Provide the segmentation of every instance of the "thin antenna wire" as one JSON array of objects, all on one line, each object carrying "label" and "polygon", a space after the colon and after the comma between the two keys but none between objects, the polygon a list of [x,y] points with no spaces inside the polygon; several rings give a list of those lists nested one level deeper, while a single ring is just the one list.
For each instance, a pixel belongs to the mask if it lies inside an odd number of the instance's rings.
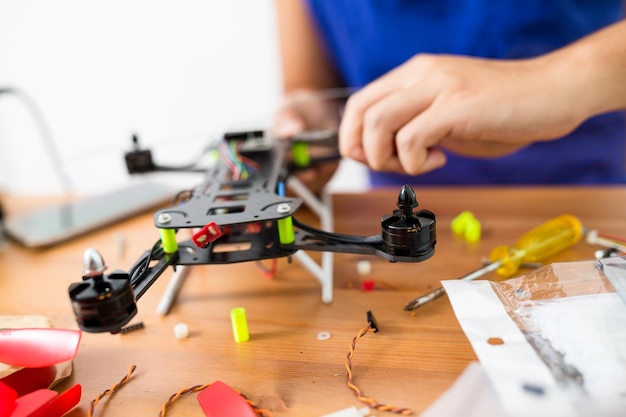
[{"label": "thin antenna wire", "polygon": [[30,112],[38,129],[45,149],[51,160],[52,165],[57,175],[62,188],[65,193],[71,193],[74,188],[70,178],[64,170],[62,161],[57,148],[50,129],[42,112],[35,101],[27,94],[23,90],[13,87],[0,88],[0,94],[12,94],[21,100],[25,106]]}]

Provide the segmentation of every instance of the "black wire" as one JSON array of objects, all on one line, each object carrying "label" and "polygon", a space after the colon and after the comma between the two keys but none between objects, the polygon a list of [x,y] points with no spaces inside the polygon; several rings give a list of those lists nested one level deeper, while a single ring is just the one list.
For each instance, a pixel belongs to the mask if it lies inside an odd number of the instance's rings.
[{"label": "black wire", "polygon": [[161,244],[161,240],[159,239],[154,244],[150,251],[148,251],[139,259],[135,263],[128,271],[129,276],[131,285],[132,285],[137,281],[142,278],[149,269],[149,265],[153,259],[159,259],[162,255],[163,252]]},{"label": "black wire", "polygon": [[339,242],[354,243],[360,244],[361,243],[374,244],[383,242],[381,235],[362,236],[342,234],[328,232],[302,223],[293,217],[292,219],[294,226],[295,226],[307,232],[323,239]]},{"label": "black wire", "polygon": [[73,185],[69,177],[63,169],[63,164],[51,132],[41,110],[33,99],[23,91],[14,87],[5,87],[0,89],[0,94],[12,94],[22,101],[31,114],[40,133],[41,138],[47,154],[50,158],[54,169],[57,174],[62,187],[66,193],[70,193],[73,189]]},{"label": "black wire", "polygon": [[171,166],[155,165],[153,169],[159,171],[174,172],[206,172],[208,168],[197,167],[197,164],[201,161],[203,156],[208,152],[215,148],[211,145],[210,145],[203,148],[200,152],[198,156],[191,162],[185,165],[177,166]]},{"label": "black wire", "polygon": [[[152,163],[151,167],[144,172],[147,172],[196,172],[203,173],[207,171],[207,168],[197,167],[198,163],[203,159],[201,158],[215,146],[210,145],[209,146],[205,146],[194,160],[188,164],[176,166],[172,165],[159,165]],[[133,147],[133,151],[130,153],[140,151],[139,139],[137,134],[133,134],[132,137]]]},{"label": "black wire", "polygon": [[195,168],[192,166],[182,166],[178,167],[170,166],[163,166],[155,165],[153,169],[151,171],[156,172],[154,171],[169,172],[194,172],[203,173],[207,171],[207,169],[205,168]]}]

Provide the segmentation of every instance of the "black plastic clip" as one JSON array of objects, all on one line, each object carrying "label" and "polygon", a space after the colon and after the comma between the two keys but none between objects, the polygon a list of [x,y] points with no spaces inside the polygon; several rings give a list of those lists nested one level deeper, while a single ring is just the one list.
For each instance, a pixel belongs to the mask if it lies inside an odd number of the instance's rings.
[{"label": "black plastic clip", "polygon": [[374,331],[374,333],[378,332],[379,330],[379,328],[372,312],[371,311],[367,311],[367,320],[370,326]]}]

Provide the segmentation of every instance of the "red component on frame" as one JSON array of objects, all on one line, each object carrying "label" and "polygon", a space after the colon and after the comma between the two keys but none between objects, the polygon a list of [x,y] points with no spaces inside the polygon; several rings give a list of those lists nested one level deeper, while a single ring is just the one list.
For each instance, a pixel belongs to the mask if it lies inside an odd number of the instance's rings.
[{"label": "red component on frame", "polygon": [[215,222],[211,222],[205,226],[192,236],[192,239],[195,245],[200,248],[204,248],[224,234],[223,231]]}]

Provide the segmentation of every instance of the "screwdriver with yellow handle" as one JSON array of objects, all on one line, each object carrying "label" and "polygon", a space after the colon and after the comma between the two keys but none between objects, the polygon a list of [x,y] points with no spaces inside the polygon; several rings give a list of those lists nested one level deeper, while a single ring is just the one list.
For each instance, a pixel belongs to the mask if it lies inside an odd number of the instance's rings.
[{"label": "screwdriver with yellow handle", "polygon": [[[506,278],[513,276],[523,263],[535,263],[548,258],[576,244],[582,237],[584,228],[579,219],[573,215],[565,214],[554,218],[524,234],[513,246],[501,245],[492,250],[487,265],[477,270],[458,278],[460,280],[471,281],[494,271],[499,275]],[[407,303],[403,310],[410,311],[416,309],[443,295],[446,291],[442,286]]]}]

